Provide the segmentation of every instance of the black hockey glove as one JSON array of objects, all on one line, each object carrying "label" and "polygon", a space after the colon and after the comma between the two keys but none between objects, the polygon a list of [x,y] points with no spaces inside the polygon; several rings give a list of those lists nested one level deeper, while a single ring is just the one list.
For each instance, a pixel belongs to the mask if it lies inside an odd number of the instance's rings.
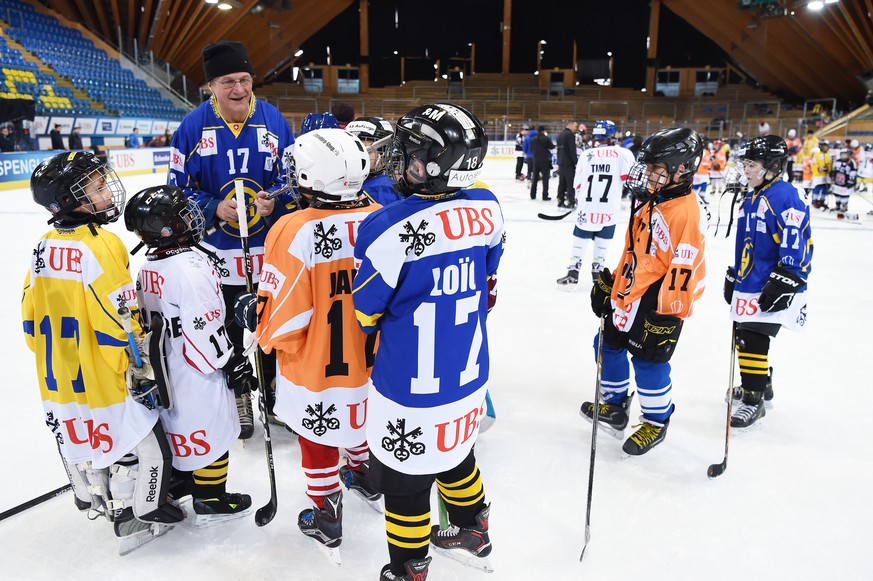
[{"label": "black hockey glove", "polygon": [[236,353],[222,368],[226,375],[228,388],[234,391],[236,397],[240,397],[244,393],[249,393],[255,386],[254,372],[249,357],[242,353]]},{"label": "black hockey glove", "polygon": [[489,292],[487,299],[487,309],[490,314],[491,309],[492,310],[496,303],[497,297],[497,275],[496,273],[487,278],[488,293]]},{"label": "black hockey glove", "polygon": [[781,311],[789,307],[796,293],[805,286],[806,281],[785,268],[780,264],[771,272],[768,281],[763,288],[759,300],[759,306],[763,312],[776,312]]},{"label": "black hockey glove", "polygon": [[[683,324],[682,320],[672,315],[666,315],[650,312],[645,315],[640,346],[641,355],[645,360],[657,363],[661,363],[669,361],[675,349]],[[635,341],[629,340],[632,346]]]},{"label": "black hockey glove", "polygon": [[242,292],[235,298],[233,310],[234,310],[235,321],[238,326],[253,332],[257,326],[257,297],[256,293]]},{"label": "black hockey glove", "polygon": [[595,280],[590,294],[592,310],[596,316],[600,318],[612,312],[611,300],[611,296],[614,278],[608,268],[604,268],[599,274],[597,280]]},{"label": "black hockey glove", "polygon": [[729,306],[732,302],[732,297],[735,285],[736,279],[736,272],[732,267],[728,267],[725,275],[725,279],[723,289],[724,298]]}]

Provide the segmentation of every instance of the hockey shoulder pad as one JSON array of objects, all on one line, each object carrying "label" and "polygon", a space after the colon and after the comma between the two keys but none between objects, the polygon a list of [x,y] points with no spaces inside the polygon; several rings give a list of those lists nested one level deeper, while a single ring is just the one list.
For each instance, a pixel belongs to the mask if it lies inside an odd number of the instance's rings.
[{"label": "hockey shoulder pad", "polygon": [[162,316],[158,313],[153,313],[150,323],[150,331],[148,335],[148,351],[156,382],[159,396],[159,406],[166,410],[171,410],[173,406],[173,390],[170,382],[166,358],[166,325]]}]

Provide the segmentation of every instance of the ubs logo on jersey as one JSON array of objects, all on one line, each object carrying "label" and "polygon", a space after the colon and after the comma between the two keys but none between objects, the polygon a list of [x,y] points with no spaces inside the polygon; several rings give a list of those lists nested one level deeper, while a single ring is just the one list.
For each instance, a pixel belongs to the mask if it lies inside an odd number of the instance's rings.
[{"label": "ubs logo on jersey", "polygon": [[407,256],[412,251],[417,256],[421,256],[427,247],[433,244],[436,239],[435,234],[427,231],[428,222],[422,219],[417,228],[413,227],[411,221],[407,221],[403,226],[405,233],[399,234],[400,242],[409,244],[404,251]]},{"label": "ubs logo on jersey", "polygon": [[51,247],[49,254],[49,268],[54,271],[78,274],[82,274],[81,263],[83,252],[77,248],[62,247]]},{"label": "ubs logo on jersey", "polygon": [[323,222],[317,222],[314,229],[315,243],[314,251],[316,255],[321,255],[326,259],[330,259],[334,251],[338,250],[342,248],[342,240],[338,237],[332,237],[337,231],[336,225],[331,225],[329,229],[325,231]]},{"label": "ubs logo on jersey", "polygon": [[383,437],[381,444],[383,449],[389,452],[393,452],[394,457],[402,463],[412,455],[419,455],[424,454],[426,447],[423,443],[413,441],[422,436],[423,432],[421,428],[417,427],[409,431],[406,430],[406,418],[398,418],[395,425],[389,421],[386,426],[389,435]]},{"label": "ubs logo on jersey", "polygon": [[444,232],[450,240],[456,240],[466,236],[487,236],[494,232],[494,225],[491,219],[493,213],[489,207],[478,209],[474,207],[461,206],[439,212],[435,214],[440,218]]},{"label": "ubs logo on jersey", "polygon": [[94,450],[98,449],[105,454],[112,450],[113,446],[113,440],[106,432],[110,431],[107,423],[103,423],[99,424],[95,427],[92,419],[83,420],[86,434],[84,438],[80,436],[75,425],[78,419],[70,419],[62,421],[65,427],[71,443],[78,445],[87,444]]},{"label": "ubs logo on jersey", "polygon": [[612,221],[612,213],[590,213],[589,217],[591,224],[607,224]]},{"label": "ubs logo on jersey", "polygon": [[202,130],[201,137],[199,143],[199,152],[200,156],[206,156],[215,155],[218,153],[217,148],[217,141],[216,130],[212,129],[208,130]]},{"label": "ubs logo on jersey", "polygon": [[173,449],[174,456],[182,458],[192,456],[205,456],[212,450],[207,440],[206,430],[201,429],[193,432],[187,436],[167,431],[167,436]]},{"label": "ubs logo on jersey", "polygon": [[277,292],[282,285],[285,279],[284,275],[276,269],[273,265],[268,263],[262,268],[259,279],[259,290],[269,291],[275,300]]},{"label": "ubs logo on jersey", "polygon": [[325,411],[323,402],[318,402],[313,406],[308,404],[304,410],[310,417],[304,418],[301,423],[304,428],[311,431],[317,436],[322,436],[329,430],[338,430],[340,427],[339,419],[331,417],[337,410],[336,406],[332,403]]},{"label": "ubs logo on jersey", "polygon": [[115,303],[118,308],[125,306],[129,303],[136,305],[137,298],[136,291],[132,284],[131,285],[123,289],[120,294],[115,297]]},{"label": "ubs logo on jersey", "polygon": [[[478,428],[480,422],[479,418],[484,417],[486,413],[486,405],[484,399],[482,404],[479,408],[474,408],[461,417],[457,418],[450,422],[436,424],[437,434],[437,447],[442,452],[448,452],[452,450],[460,444],[467,442],[474,434]],[[451,425],[455,426],[453,430],[449,427]],[[452,431],[455,433],[450,435]]]},{"label": "ubs logo on jersey", "polygon": [[145,269],[141,270],[139,278],[140,290],[144,293],[156,295],[158,298],[162,298],[162,286],[164,282],[164,277],[157,272]]}]

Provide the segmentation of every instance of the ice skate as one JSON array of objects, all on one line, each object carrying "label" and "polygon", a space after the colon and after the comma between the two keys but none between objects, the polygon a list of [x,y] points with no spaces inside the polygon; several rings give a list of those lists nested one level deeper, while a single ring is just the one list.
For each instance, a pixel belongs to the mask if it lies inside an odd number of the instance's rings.
[{"label": "ice skate", "polygon": [[380,581],[425,581],[427,577],[429,565],[432,559],[430,556],[420,560],[409,560],[404,563],[404,567],[407,571],[402,575],[397,575],[391,572],[390,565],[385,565],[381,572]]},{"label": "ice skate", "polygon": [[341,566],[341,558],[339,547],[342,541],[342,491],[331,494],[324,498],[324,508],[320,510],[316,507],[305,509],[298,514],[298,526],[303,533],[317,542],[327,558],[337,566]]},{"label": "ice skate", "polygon": [[[764,395],[763,397],[766,409],[772,409],[773,406],[772,401],[774,394],[772,384],[772,379],[773,369],[771,365],[768,372],[768,378],[764,390]],[[738,386],[734,386],[732,392],[733,406],[739,406],[743,398],[744,392],[744,388],[740,385]],[[726,398],[724,403],[727,403]]]},{"label": "ice skate", "polygon": [[733,412],[731,417],[730,424],[732,433],[746,433],[756,431],[762,427],[762,422],[759,421],[766,415],[766,411],[763,398],[756,403],[752,403],[752,397],[750,397],[751,391]]},{"label": "ice skate", "polygon": [[582,264],[578,262],[573,265],[569,266],[567,274],[563,277],[559,278],[556,282],[559,286],[559,288],[563,288],[566,290],[575,290],[578,284],[579,272],[581,265]]},{"label": "ice skate", "polygon": [[170,531],[174,525],[159,523],[151,523],[138,520],[134,517],[132,508],[127,507],[114,517],[114,531],[118,541],[118,555],[124,556],[138,549]]},{"label": "ice skate", "polygon": [[627,454],[631,456],[639,456],[645,454],[664,440],[666,435],[667,429],[669,424],[669,420],[661,423],[641,417],[641,424],[635,425],[639,429],[627,439],[623,445],[622,450]]},{"label": "ice skate", "polygon": [[198,528],[205,528],[244,518],[253,512],[251,496],[245,494],[224,492],[219,498],[201,499],[193,499],[192,503],[195,515],[194,526]]},{"label": "ice skate", "polygon": [[340,480],[346,488],[353,491],[359,495],[372,509],[381,514],[384,512],[382,505],[382,494],[375,490],[369,478],[369,463],[365,462],[360,465],[361,470],[355,470],[351,469],[346,465],[340,467],[339,472]]},{"label": "ice skate", "polygon": [[[624,430],[629,422],[628,409],[630,405],[634,394],[630,393],[621,400],[618,404],[604,403],[599,403],[598,416],[599,425],[605,432],[618,439],[624,438]],[[592,402],[584,402],[581,407],[580,414],[589,421],[593,420],[594,411]]]},{"label": "ice skate", "polygon": [[249,393],[244,393],[236,399],[237,408],[241,430],[238,438],[244,440],[251,438],[254,430],[252,405],[251,401],[251,397]]},{"label": "ice skate", "polygon": [[490,504],[484,507],[476,516],[476,525],[469,527],[460,527],[450,524],[446,529],[442,529],[437,525],[433,525],[430,536],[430,542],[436,552],[459,562],[467,566],[481,570],[488,573],[493,572],[493,568],[488,557],[492,549],[488,532],[488,520],[490,513]]},{"label": "ice skate", "polygon": [[592,262],[591,270],[592,282],[596,282],[600,275],[600,274],[604,267],[602,262]]}]

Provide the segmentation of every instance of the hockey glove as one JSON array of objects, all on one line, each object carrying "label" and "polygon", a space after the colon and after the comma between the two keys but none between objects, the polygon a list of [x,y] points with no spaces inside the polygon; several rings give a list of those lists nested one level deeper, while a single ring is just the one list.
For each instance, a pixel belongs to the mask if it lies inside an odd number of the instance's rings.
[{"label": "hockey glove", "polygon": [[257,295],[254,293],[242,292],[235,299],[233,308],[236,324],[242,328],[254,332],[257,326]]},{"label": "hockey glove", "polygon": [[243,353],[238,353],[233,356],[230,359],[222,368],[225,373],[228,386],[229,389],[233,390],[236,397],[240,397],[244,393],[249,393],[255,386],[254,372],[248,356]]},{"label": "hockey glove", "polygon": [[608,268],[604,268],[599,274],[595,281],[590,295],[592,310],[596,316],[600,318],[612,312],[611,297],[614,278]]},{"label": "hockey glove", "polygon": [[148,348],[150,335],[148,333],[142,342],[137,341],[137,348],[142,365],[137,367],[135,358],[130,347],[127,347],[130,361],[125,374],[127,389],[133,399],[150,409],[157,407],[157,385],[153,368],[150,363]]},{"label": "hockey glove", "polygon": [[492,310],[496,303],[497,297],[497,293],[496,289],[497,283],[497,277],[496,273],[487,278],[488,293],[487,302],[487,309],[489,313]]},{"label": "hockey glove", "polygon": [[805,285],[806,281],[796,274],[785,268],[780,264],[771,272],[767,282],[763,288],[759,300],[759,306],[763,312],[776,312],[781,311],[789,307],[796,293],[802,289]]},{"label": "hockey glove", "polygon": [[673,355],[683,324],[682,320],[672,315],[664,315],[649,311],[645,317],[642,331],[641,346],[642,357],[648,361],[658,363],[668,362]]},{"label": "hockey glove", "polygon": [[736,272],[732,267],[728,267],[725,275],[725,279],[723,289],[723,293],[725,301],[730,305],[732,302],[732,297],[735,285],[736,277]]}]

